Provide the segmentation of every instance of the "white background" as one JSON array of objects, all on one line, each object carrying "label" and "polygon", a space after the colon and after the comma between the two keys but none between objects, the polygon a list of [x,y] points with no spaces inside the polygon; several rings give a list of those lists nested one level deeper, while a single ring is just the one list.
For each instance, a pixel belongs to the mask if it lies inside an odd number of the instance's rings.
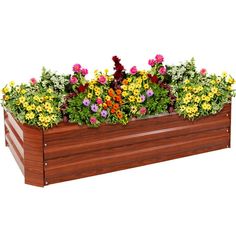
[{"label": "white background", "polygon": [[[8,149],[4,147],[3,118],[1,113],[0,125],[0,235],[35,235],[80,235],[84,236],[91,235],[162,235],[177,235],[186,236],[213,235],[236,236],[236,231],[236,123],[232,123],[232,148],[134,169],[67,182],[40,188],[24,185],[21,173]],[[236,18],[234,1],[182,1],[152,0],[138,1],[119,0],[81,1],[52,1],[0,0],[0,87],[11,80],[26,82],[32,77],[39,78],[42,66],[70,74],[73,63],[80,63],[92,72],[95,68],[112,70],[111,56],[118,54],[127,69],[136,64],[138,68],[147,68],[147,60],[159,53],[164,55],[168,64],[176,63],[195,56],[198,68],[206,67],[209,72],[221,73],[226,70],[236,77],[235,57],[236,53],[236,41],[235,28]],[[235,120],[236,103],[234,99],[232,120]]]}]

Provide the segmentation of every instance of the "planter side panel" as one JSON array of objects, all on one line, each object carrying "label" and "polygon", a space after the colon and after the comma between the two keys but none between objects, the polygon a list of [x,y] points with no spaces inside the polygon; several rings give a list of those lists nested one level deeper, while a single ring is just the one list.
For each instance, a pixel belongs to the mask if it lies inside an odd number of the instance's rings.
[{"label": "planter side panel", "polygon": [[115,125],[104,125],[96,129],[74,125],[61,125],[44,132],[44,140],[47,145],[44,150],[44,157],[47,164],[45,167],[45,178],[48,184],[100,174],[158,162],[201,153],[229,147],[230,143],[230,113],[231,105],[227,104],[221,112],[214,116],[205,117],[192,122],[182,118],[175,114],[168,115],[142,120],[131,121],[127,126]]},{"label": "planter side panel", "polygon": [[16,161],[19,167],[23,174],[24,174],[24,157],[23,138],[23,134],[22,125],[18,124],[12,116],[11,114],[5,111],[4,112],[4,120],[5,136],[5,140],[6,146],[8,146]]},{"label": "planter side panel", "polygon": [[25,183],[32,185],[39,186],[44,186],[44,158],[43,153],[44,153],[43,149],[44,145],[43,140],[43,130],[25,125],[23,126],[24,136],[24,154],[25,176]]}]

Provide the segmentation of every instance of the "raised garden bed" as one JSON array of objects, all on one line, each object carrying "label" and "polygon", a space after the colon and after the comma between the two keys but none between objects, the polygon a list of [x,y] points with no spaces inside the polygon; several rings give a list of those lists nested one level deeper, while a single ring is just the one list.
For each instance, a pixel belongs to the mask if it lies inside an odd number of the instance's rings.
[{"label": "raised garden bed", "polygon": [[173,159],[230,147],[231,108],[231,104],[227,104],[222,111],[215,115],[209,116],[192,121],[185,119],[174,113],[161,115],[161,116],[131,121],[125,126],[119,124],[115,125],[110,125],[104,124],[97,128],[90,128],[86,126],[79,126],[75,124],[61,123],[58,126],[45,130],[27,125],[23,125],[16,121],[10,113],[4,111],[5,123],[5,132],[6,144],[10,149],[18,164],[25,178],[25,183],[41,187],[46,185],[110,172],[144,165]]}]

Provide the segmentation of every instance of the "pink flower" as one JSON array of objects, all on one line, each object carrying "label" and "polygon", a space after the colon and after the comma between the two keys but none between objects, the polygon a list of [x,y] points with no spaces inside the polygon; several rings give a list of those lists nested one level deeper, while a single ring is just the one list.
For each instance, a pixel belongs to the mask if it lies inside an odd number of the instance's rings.
[{"label": "pink flower", "polygon": [[104,85],[105,83],[106,85],[107,80],[105,76],[100,76],[98,80],[99,83]]},{"label": "pink flower", "polygon": [[205,76],[207,72],[208,71],[204,68],[203,67],[200,71],[200,74],[203,76]]},{"label": "pink flower", "polygon": [[102,99],[101,98],[97,98],[96,101],[98,105],[103,103]]},{"label": "pink flower", "polygon": [[82,75],[84,76],[88,74],[88,70],[85,68],[84,67],[81,71]]},{"label": "pink flower", "polygon": [[74,76],[73,75],[70,79],[70,83],[72,84],[76,84],[78,81],[78,79]]},{"label": "pink flower", "polygon": [[79,73],[81,70],[81,65],[79,64],[75,64],[73,67],[73,71]]},{"label": "pink flower", "polygon": [[166,73],[166,69],[163,65],[161,68],[160,66],[159,72],[161,75],[165,75]]},{"label": "pink flower", "polygon": [[130,73],[133,75],[135,75],[137,72],[137,68],[138,67],[134,66],[130,69]]},{"label": "pink flower", "polygon": [[158,54],[157,54],[155,58],[156,58],[156,62],[158,63],[162,63],[164,61],[164,57],[162,55]]},{"label": "pink flower", "polygon": [[147,111],[146,107],[141,107],[140,109],[140,113],[141,115],[145,115]]},{"label": "pink flower", "polygon": [[154,66],[156,62],[154,59],[149,59],[148,63],[150,66]]},{"label": "pink flower", "polygon": [[90,122],[91,124],[95,124],[97,121],[96,117],[90,117]]},{"label": "pink flower", "polygon": [[34,85],[38,82],[37,81],[35,78],[31,78],[30,81],[31,84]]}]

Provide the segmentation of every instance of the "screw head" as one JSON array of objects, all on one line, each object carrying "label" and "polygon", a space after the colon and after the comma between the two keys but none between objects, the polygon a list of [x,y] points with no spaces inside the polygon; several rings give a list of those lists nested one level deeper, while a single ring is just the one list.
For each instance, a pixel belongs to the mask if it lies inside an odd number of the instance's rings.
[{"label": "screw head", "polygon": [[44,146],[47,147],[47,144],[45,142]]},{"label": "screw head", "polygon": [[45,185],[48,185],[48,182],[46,180]]},{"label": "screw head", "polygon": [[227,129],[226,132],[229,133],[229,129]]},{"label": "screw head", "polygon": [[45,162],[45,166],[49,165],[47,164],[49,163]]},{"label": "screw head", "polygon": [[228,117],[229,115],[227,112],[226,116]]}]

